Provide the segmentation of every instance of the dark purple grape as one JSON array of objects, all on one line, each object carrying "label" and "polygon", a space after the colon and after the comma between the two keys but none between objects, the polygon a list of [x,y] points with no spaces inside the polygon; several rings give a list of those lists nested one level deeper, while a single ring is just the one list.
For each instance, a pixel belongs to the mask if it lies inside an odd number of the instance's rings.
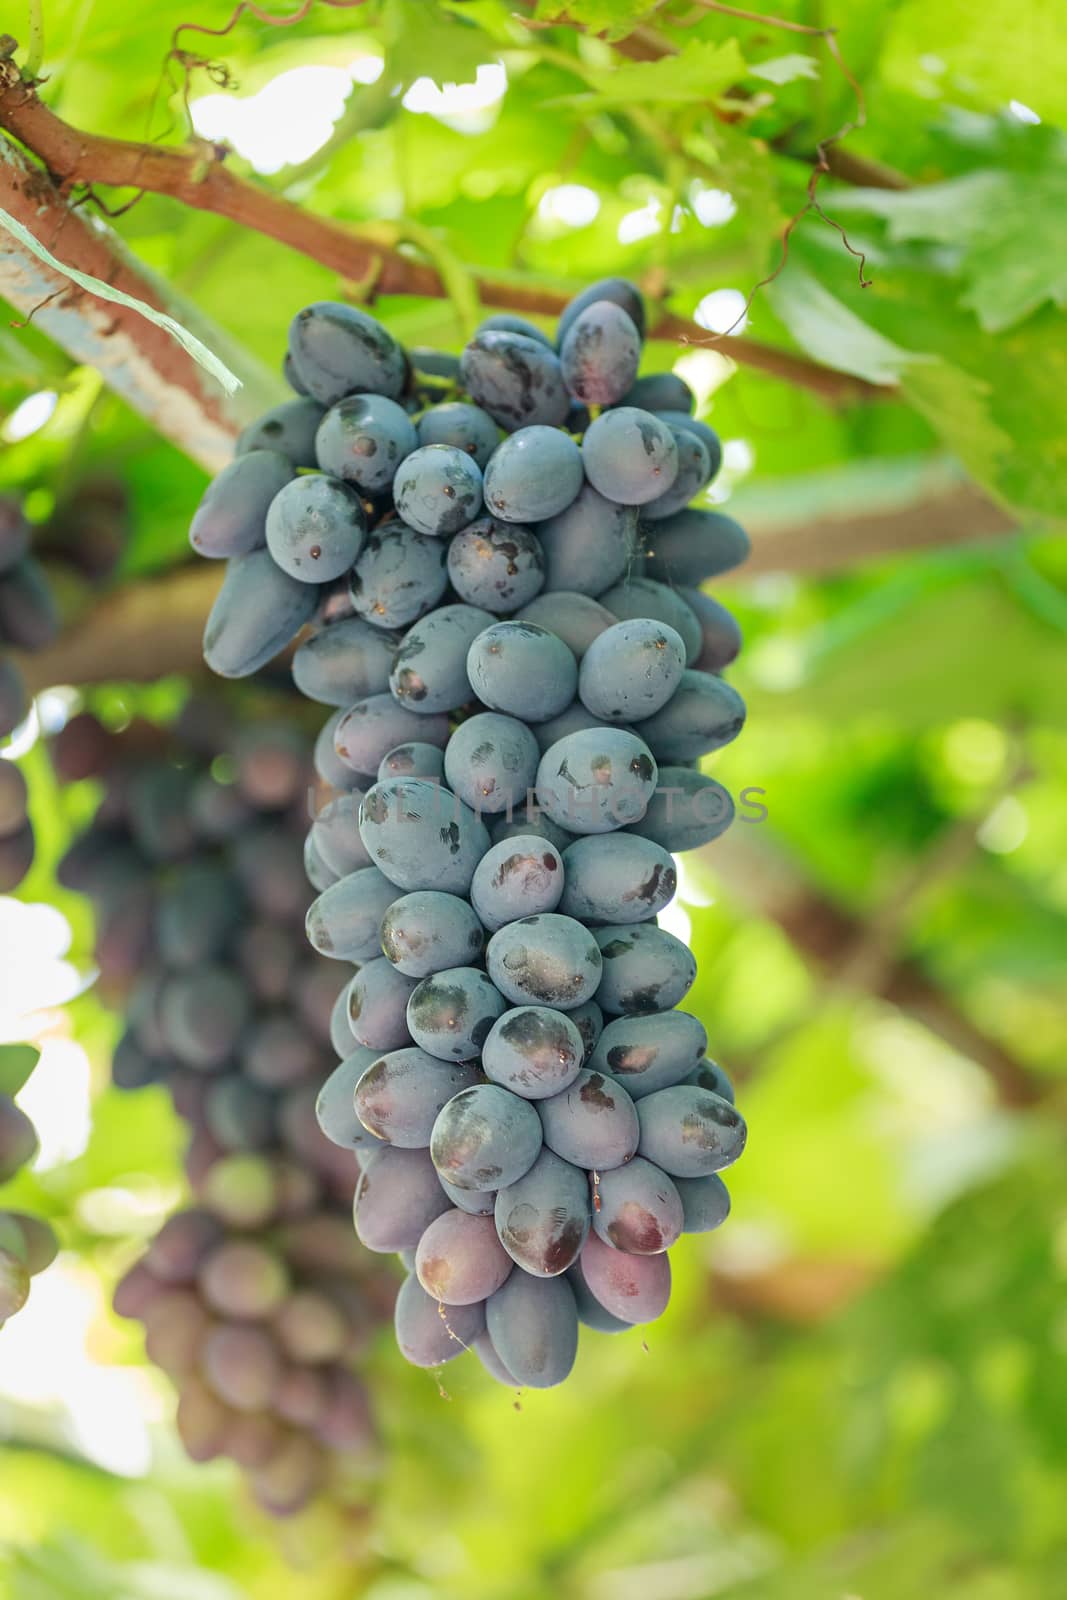
[{"label": "dark purple grape", "polygon": [[678,1005],[692,986],[696,975],[695,959],[685,945],[673,935],[651,924],[610,925],[594,931],[603,959],[603,976],[596,997],[603,1010],[611,1015],[641,1015],[669,1010]]},{"label": "dark purple grape", "polygon": [[424,1368],[437,1367],[463,1354],[485,1328],[485,1308],[482,1302],[470,1305],[443,1305],[424,1290],[416,1277],[412,1275],[402,1285],[396,1301],[395,1324],[397,1343],[404,1358],[413,1365]]},{"label": "dark purple grape", "polygon": [[287,456],[273,449],[258,449],[238,456],[209,485],[193,518],[189,532],[190,543],[200,555],[213,559],[243,555],[264,545],[266,537],[266,516],[273,499],[294,477],[293,465]]},{"label": "dark purple grape", "polygon": [[577,1351],[578,1321],[573,1292],[565,1277],[539,1279],[515,1270],[485,1305],[486,1328],[499,1359],[518,1385],[545,1389],[563,1382],[572,1370]]},{"label": "dark purple grape", "polygon": [[238,1074],[229,1074],[209,1085],[204,1101],[203,1116],[206,1129],[224,1150],[251,1150],[264,1148],[270,1143],[274,1132],[273,1096]]},{"label": "dark purple grape", "polygon": [[603,300],[590,303],[569,322],[560,342],[560,363],[564,381],[571,394],[588,405],[614,406],[623,400],[633,384],[641,356],[641,336],[631,317],[612,300]]},{"label": "dark purple grape", "polygon": [[[366,1070],[378,1059],[378,1052],[363,1046],[354,1046],[323,1084],[316,1100],[316,1117],[322,1133],[335,1145],[348,1150],[366,1150],[376,1141],[357,1116],[355,1108],[355,1091]],[[347,985],[342,994],[345,999],[347,1012]]]},{"label": "dark purple grape", "polygon": [[659,767],[657,787],[643,818],[629,825],[627,831],[652,841],[674,854],[698,848],[720,836],[732,822],[735,810],[733,801],[727,790],[716,780],[695,770],[669,765]]},{"label": "dark purple grape", "polygon": [[434,780],[444,779],[444,753],[442,748],[421,741],[415,740],[394,747],[383,756],[378,768],[377,777],[379,781],[396,777],[416,777]]},{"label": "dark purple grape", "polygon": [[429,537],[448,537],[469,524],[482,510],[483,479],[480,467],[465,451],[448,445],[436,444],[417,448],[401,463],[395,475],[393,494],[397,513],[406,525]]},{"label": "dark purple grape", "polygon": [[467,1190],[450,1183],[439,1175],[439,1182],[454,1207],[472,1215],[488,1217],[493,1216],[496,1190],[487,1191]]},{"label": "dark purple grape", "polygon": [[228,968],[203,966],[174,975],[165,984],[160,997],[160,1024],[169,1048],[186,1066],[208,1069],[219,1066],[233,1053],[250,1015],[250,998],[244,983]]},{"label": "dark purple grape", "polygon": [[637,1108],[641,1126],[640,1153],[672,1175],[688,1178],[704,1177],[728,1167],[742,1154],[747,1136],[746,1124],[732,1104],[711,1092],[692,1085],[681,1085],[652,1093],[637,1103]]},{"label": "dark purple grape", "polygon": [[398,1050],[409,1043],[406,1013],[408,1001],[416,985],[416,980],[407,977],[382,956],[360,965],[350,985],[348,1002],[350,1027],[358,1043],[382,1051]]},{"label": "dark purple grape", "polygon": [[595,997],[601,978],[601,961],[597,944],[589,930],[572,918],[549,913],[524,917],[499,929],[490,940],[485,953],[489,974],[498,989],[515,1005],[533,1003],[567,1011]]},{"label": "dark purple grape", "polygon": [[523,1271],[540,1278],[556,1277],[567,1270],[579,1255],[589,1230],[591,1209],[588,1179],[584,1171],[544,1148],[525,1176],[498,1192],[495,1204],[495,1225],[502,1246]]},{"label": "dark purple grape", "polygon": [[638,408],[620,406],[604,412],[590,426],[583,441],[582,459],[587,480],[606,497],[618,503],[636,507],[652,501],[673,486],[678,470],[678,450],[670,427],[652,414]]},{"label": "dark purple grape", "polygon": [[544,551],[546,590],[575,592],[591,596],[598,595],[624,575],[635,557],[637,545],[638,514],[636,508],[614,503],[587,482],[572,501],[562,512],[538,524],[538,532]]},{"label": "dark purple grape", "polygon": [[595,1233],[591,1233],[582,1252],[581,1268],[587,1288],[596,1301],[611,1315],[631,1324],[656,1321],[663,1313],[669,1301],[671,1284],[669,1259],[666,1253],[651,1255],[633,1255],[606,1245]]},{"label": "dark purple grape", "polygon": [[695,614],[701,630],[701,642],[699,652],[691,663],[697,670],[712,673],[721,671],[735,660],[739,653],[743,642],[740,626],[730,612],[712,597],[697,589],[684,589],[679,593]]},{"label": "dark purple grape", "polygon": [[224,678],[251,676],[275,656],[311,618],[318,598],[315,585],[299,582],[282,571],[266,549],[257,549],[246,555],[231,559],[205,628],[203,643],[204,658],[211,670]]},{"label": "dark purple grape", "polygon": [[672,627],[646,618],[618,622],[595,639],[581,661],[577,694],[587,709],[607,723],[640,723],[665,707],[684,678],[686,654],[683,640]]},{"label": "dark purple grape", "polygon": [[570,591],[556,590],[542,594],[521,608],[512,620],[530,622],[552,631],[565,642],[576,658],[580,660],[593,640],[617,619],[603,604],[586,595]]},{"label": "dark purple grape", "polygon": [[506,523],[485,515],[459,532],[449,545],[447,564],[449,578],[459,597],[470,605],[481,607],[492,613],[510,613],[533,600],[545,584],[545,561],[540,539],[528,528],[516,522]]},{"label": "dark purple grape", "polygon": [[721,1178],[716,1173],[700,1178],[675,1177],[674,1182],[682,1203],[683,1211],[683,1231],[689,1233],[701,1233],[715,1230],[724,1223],[730,1212],[730,1196]]},{"label": "dark purple grape", "polygon": [[305,697],[330,706],[346,708],[358,700],[387,692],[395,641],[388,633],[359,617],[346,617],[314,632],[300,644],[293,658],[292,669],[294,685]]},{"label": "dark purple grape", "polygon": [[431,1139],[430,1154],[438,1173],[455,1187],[480,1191],[496,1189],[517,1181],[531,1167],[543,1143],[540,1119],[530,1103],[493,1084],[481,1084],[465,1090],[449,1101],[437,1118]]},{"label": "dark purple grape", "polygon": [[405,628],[434,607],[447,587],[446,542],[416,531],[398,520],[379,525],[367,538],[350,580],[350,594],[355,611],[374,626],[387,629]]},{"label": "dark purple grape", "polygon": [[[438,444],[457,448],[469,455],[482,471],[500,440],[500,430],[489,414],[478,406],[465,402],[454,401],[432,406],[421,415],[417,423],[417,445],[426,446]],[[412,444],[407,454],[417,446]]]},{"label": "dark purple grape", "polygon": [[298,312],[290,327],[288,348],[296,377],[313,397],[328,407],[350,394],[368,392],[398,399],[404,389],[407,361],[399,344],[377,320],[357,307],[337,302],[323,301],[309,305]]},{"label": "dark purple grape", "polygon": [[490,1080],[527,1099],[541,1099],[556,1094],[573,1082],[582,1065],[585,1048],[580,1030],[566,1013],[543,1007],[519,1006],[505,1012],[494,1024],[485,1042],[482,1053],[483,1069]]},{"label": "dark purple grape", "polygon": [[587,1285],[579,1258],[567,1272],[566,1277],[574,1295],[579,1322],[595,1331],[610,1334],[628,1331],[634,1325],[613,1315],[600,1304]]},{"label": "dark purple grape", "polygon": [[325,473],[351,484],[364,493],[373,494],[388,490],[400,463],[417,448],[419,441],[415,427],[401,406],[380,394],[365,393],[347,397],[337,402],[324,416],[315,437],[318,463]]},{"label": "dark purple grape", "polygon": [[440,1185],[435,1167],[427,1151],[383,1147],[375,1150],[371,1167],[365,1166],[356,1191],[354,1206],[356,1232],[362,1244],[372,1251],[386,1253],[415,1248],[425,1230],[435,1218],[450,1208],[450,1202]]},{"label": "dark purple grape", "polygon": [[536,739],[526,724],[512,717],[490,712],[468,718],[453,733],[445,750],[445,777],[452,790],[480,816],[512,811],[516,805],[524,804],[532,791],[540,756]]},{"label": "dark purple grape", "polygon": [[452,605],[437,608],[414,624],[397,646],[388,685],[395,699],[409,709],[422,715],[456,711],[473,697],[466,669],[467,654],[473,641],[493,620],[491,612],[469,605]]},{"label": "dark purple grape", "polygon": [[599,602],[621,621],[652,619],[673,628],[684,642],[687,666],[694,663],[701,649],[701,629],[693,608],[682,594],[667,585],[642,576],[631,575],[599,595]]},{"label": "dark purple grape", "polygon": [[710,483],[715,471],[710,452],[701,438],[688,428],[674,423],[668,423],[678,451],[678,472],[671,487],[642,507],[642,523],[653,524],[683,510]]},{"label": "dark purple grape", "polygon": [[483,822],[445,787],[419,779],[392,779],[377,783],[367,794],[361,808],[360,833],[369,852],[386,877],[404,891],[430,889],[466,894],[476,866],[490,843]]},{"label": "dark purple grape", "polygon": [[692,508],[688,508],[649,525],[646,531],[646,559],[648,577],[675,585],[698,586],[707,580],[742,564],[750,553],[750,540],[738,523],[723,513]]},{"label": "dark purple grape", "polygon": [[640,337],[644,339],[645,325],[644,305],[640,290],[631,281],[618,277],[612,277],[595,282],[570,300],[561,314],[557,330],[557,344],[562,345],[567,333],[577,318],[587,307],[605,301],[618,305],[627,313],[637,329]]},{"label": "dark purple grape", "polygon": [[279,453],[288,459],[294,468],[316,468],[315,437],[324,413],[322,406],[316,400],[306,397],[282,403],[273,408],[243,430],[235,446],[238,459],[252,452],[267,451]]},{"label": "dark purple grape", "polygon": [[484,930],[472,907],[461,897],[432,890],[423,890],[393,900],[381,923],[381,946],[385,955],[401,972],[415,980],[448,968],[464,966],[481,955],[485,940]]},{"label": "dark purple grape", "polygon": [[521,833],[494,843],[482,857],[475,871],[470,890],[472,904],[485,928],[492,932],[515,920],[531,915],[555,910],[563,890],[564,878],[561,854],[551,842],[537,835]]},{"label": "dark purple grape", "polygon": [[416,1046],[394,1050],[373,1062],[364,1073],[355,1092],[355,1112],[365,1128],[377,1138],[396,1147],[417,1149],[428,1147],[436,1117],[452,1096],[478,1081],[478,1071],[474,1066],[442,1062]]},{"label": "dark purple grape", "polygon": [[385,913],[396,897],[395,887],[375,866],[367,866],[347,875],[318,896],[307,912],[306,926],[308,939],[315,950],[332,959],[356,962],[371,960],[380,954],[380,927]]},{"label": "dark purple grape", "polygon": [[359,833],[359,810],[363,796],[361,791],[355,790],[337,796],[327,802],[316,812],[312,828],[312,835],[319,857],[339,879],[371,864]]},{"label": "dark purple grape", "polygon": [[444,1302],[448,1307],[480,1304],[500,1287],[512,1271],[512,1260],[497,1235],[496,1227],[491,1217],[471,1214],[459,1208],[444,1213],[432,1222],[420,1240],[416,1253],[416,1273],[422,1289],[437,1302]]},{"label": "dark purple grape", "polygon": [[460,374],[463,385],[480,407],[510,433],[533,424],[557,427],[566,419],[570,403],[558,357],[542,340],[506,330],[493,329],[478,332],[464,350],[460,360]]},{"label": "dark purple grape", "polygon": [[577,496],[584,480],[583,453],[569,435],[554,427],[522,426],[497,448],[486,467],[484,478],[484,499],[489,512],[508,523],[539,523],[562,512]]},{"label": "dark purple grape", "polygon": [[692,761],[729,743],[738,736],[744,724],[746,712],[744,701],[734,688],[716,675],[686,669],[671,700],[660,710],[642,721],[640,731],[658,761],[669,763]]},{"label": "dark purple grape", "polygon": [[707,1089],[733,1104],[735,1100],[734,1089],[726,1073],[720,1065],[705,1056],[697,1064],[684,1080],[688,1084]]},{"label": "dark purple grape", "polygon": [[568,1088],[549,1099],[538,1101],[536,1107],[541,1119],[545,1144],[560,1157],[585,1171],[602,1171],[621,1166],[632,1159],[637,1150],[640,1134],[637,1111],[628,1094],[617,1082],[598,1072],[583,1069]]},{"label": "dark purple grape", "polygon": [[354,771],[367,777],[373,777],[387,753],[406,741],[411,740],[444,746],[448,737],[448,721],[445,715],[417,714],[397,703],[392,694],[384,693],[367,697],[351,706],[341,717],[336,726],[334,737],[335,749],[342,761]]},{"label": "dark purple grape", "polygon": [[672,372],[649,374],[638,378],[629,392],[623,397],[621,404],[637,407],[655,412],[676,411],[686,414],[695,407],[695,396],[684,380]]},{"label": "dark purple grape", "polygon": [[588,924],[641,922],[651,919],[671,901],[677,888],[677,869],[669,853],[651,841],[624,833],[587,835],[568,847],[563,856],[565,884],[560,911]]},{"label": "dark purple grape", "polygon": [[226,1323],[209,1331],[203,1341],[200,1358],[204,1378],[225,1403],[242,1412],[258,1412],[268,1407],[282,1375],[282,1363],[275,1341],[264,1329]]},{"label": "dark purple grape", "polygon": [[596,1234],[608,1245],[630,1254],[653,1255],[667,1250],[679,1237],[683,1227],[683,1205],[678,1191],[670,1177],[649,1161],[638,1156],[624,1166],[599,1175],[597,1187],[600,1204],[593,1212],[592,1223]]},{"label": "dark purple grape", "polygon": [[514,1377],[507,1369],[496,1352],[487,1332],[483,1332],[473,1342],[471,1347],[486,1371],[495,1381],[507,1387],[514,1388],[519,1387]]},{"label": "dark purple grape", "polygon": [[496,312],[483,319],[475,333],[479,334],[492,331],[502,331],[522,335],[531,339],[553,352],[556,348],[552,341],[541,329],[531,322],[515,314],[506,312]]},{"label": "dark purple grape", "polygon": [[485,706],[527,722],[538,722],[559,714],[574,698],[578,678],[576,658],[564,642],[548,630],[528,622],[506,621],[493,623],[473,640],[467,658],[467,673],[475,693]]},{"label": "dark purple grape", "polygon": [[676,1009],[655,1014],[618,1017],[608,1023],[598,1041],[590,1063],[595,1070],[609,1074],[623,1083],[631,1097],[636,1101],[657,1090],[671,1087],[687,1079],[703,1056],[707,1041],[706,1031],[698,1018]]},{"label": "dark purple grape", "polygon": [[657,784],[657,764],[644,738],[620,728],[603,727],[568,734],[549,747],[541,757],[536,780],[536,800],[552,819],[576,834],[606,833],[636,822],[645,814]]},{"label": "dark purple grape", "polygon": [[434,1057],[446,1061],[469,1061],[477,1059],[495,1021],[505,1011],[505,1001],[484,971],[469,966],[439,970],[421,980],[411,993],[407,1005],[407,1026],[416,1042]]}]

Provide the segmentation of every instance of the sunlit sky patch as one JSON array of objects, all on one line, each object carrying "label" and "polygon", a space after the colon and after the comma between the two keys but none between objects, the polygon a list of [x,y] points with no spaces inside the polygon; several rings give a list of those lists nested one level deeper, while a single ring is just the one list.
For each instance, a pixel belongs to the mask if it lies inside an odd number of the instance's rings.
[{"label": "sunlit sky patch", "polygon": [[545,191],[538,202],[537,215],[542,222],[573,228],[579,228],[590,225],[599,213],[601,201],[594,190],[582,184],[569,183],[554,186]]},{"label": "sunlit sky patch", "polygon": [[46,424],[54,413],[58,398],[56,391],[39,391],[26,397],[9,415],[0,429],[0,436],[9,443],[16,443],[30,436]]},{"label": "sunlit sky patch", "polygon": [[745,297],[739,289],[723,288],[711,292],[701,299],[694,313],[694,320],[702,327],[714,333],[735,335],[743,331],[749,321],[745,307]]}]

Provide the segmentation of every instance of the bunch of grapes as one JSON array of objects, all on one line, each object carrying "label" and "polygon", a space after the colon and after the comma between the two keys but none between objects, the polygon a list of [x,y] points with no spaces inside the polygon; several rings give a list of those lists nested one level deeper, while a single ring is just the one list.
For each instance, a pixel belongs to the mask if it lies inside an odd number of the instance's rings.
[{"label": "bunch of grapes", "polygon": [[[59,626],[58,613],[41,565],[29,553],[31,531],[18,502],[10,496],[0,496],[0,742],[6,739],[27,714],[29,706],[22,677],[7,651],[13,649],[32,651],[44,648],[54,640]],[[26,783],[16,764],[0,755],[0,893],[10,892],[23,880],[34,858],[34,836],[27,809],[28,799]]]},{"label": "bunch of grapes", "polygon": [[403,349],[364,311],[336,303],[310,305],[291,324],[286,372],[299,395],[245,430],[235,460],[209,489],[190,529],[194,548],[229,564],[204,637],[207,663],[224,676],[252,674],[312,621],[292,661],[297,688],[333,709],[316,746],[317,771],[334,792],[312,824],[307,849],[323,888],[306,919],[313,948],[356,969],[335,1031],[343,1059],[319,1100],[322,1128],[360,1156],[355,1228],[371,1250],[402,1252],[410,1272],[396,1302],[397,1341],[410,1362],[432,1367],[472,1347],[501,1383],[549,1387],[570,1373],[581,1323],[611,1333],[660,1316],[670,1295],[668,1248],[682,1233],[718,1227],[730,1203],[719,1173],[742,1153],[746,1128],[699,1019],[678,1008],[696,977],[691,951],[656,922],[677,888],[673,853],[712,841],[732,820],[731,798],[698,764],[740,732],[745,706],[722,675],[741,643],[734,619],[696,586],[744,560],[748,540],[730,517],[689,506],[720,467],[719,439],[694,416],[691,390],[671,372],[638,377],[645,311],[635,286],[615,278],[591,287],[564,310],[555,343],[522,318],[488,318],[459,358]]},{"label": "bunch of grapes", "polygon": [[71,720],[53,742],[53,760],[61,779],[102,778],[105,791],[95,818],[60,865],[60,881],[89,895],[97,916],[96,949],[103,985],[125,1008],[128,1026],[113,1055],[113,1080],[124,1089],[163,1083],[192,1131],[186,1164],[196,1204],[172,1217],[117,1288],[116,1310],[144,1322],[147,1354],[178,1385],[178,1430],[193,1460],[227,1455],[243,1467],[256,1500],[276,1515],[296,1511],[324,1489],[339,1495],[350,1477],[358,1484],[374,1459],[374,1431],[366,1390],[352,1367],[374,1329],[391,1311],[395,1287],[352,1236],[350,1217],[356,1175],[351,1162],[323,1137],[316,1122],[316,1098],[330,1065],[330,1028],[338,987],[336,968],[305,951],[302,924],[309,897],[301,852],[312,772],[306,738],[284,723],[238,722],[217,704],[193,701],[169,731],[140,723],[113,735],[87,712]]},{"label": "bunch of grapes", "polygon": [[[40,1219],[26,1213],[0,1207],[0,1326],[24,1305],[29,1293],[31,1278],[49,1266],[57,1253],[57,1243],[52,1229]],[[37,1148],[37,1137],[31,1121],[15,1102],[14,1096],[27,1080],[37,1060],[37,1051],[28,1045],[0,1045],[0,1187],[6,1184],[32,1160]]]}]

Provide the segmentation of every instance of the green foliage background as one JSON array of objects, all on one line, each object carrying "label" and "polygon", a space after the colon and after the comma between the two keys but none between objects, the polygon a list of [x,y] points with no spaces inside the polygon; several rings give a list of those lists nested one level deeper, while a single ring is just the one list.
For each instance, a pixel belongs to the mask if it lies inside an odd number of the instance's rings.
[{"label": "green foliage background", "polygon": [[[84,1455],[60,1404],[0,1405],[0,1595],[6,1600],[272,1600],[276,1596],[467,1600],[847,1600],[1053,1600],[1067,1582],[1067,1175],[1062,1120],[1067,1062],[1067,552],[1067,319],[1067,32],[1056,0],[789,0],[776,14],[809,27],[832,25],[867,112],[846,148],[909,177],[902,190],[823,182],[821,203],[867,258],[868,289],[838,232],[811,214],[794,231],[787,265],[753,301],[749,333],[885,387],[884,400],[840,409],[729,360],[729,340],[685,358],[703,386],[703,412],[729,442],[729,510],[795,528],[799,561],[829,515],[908,503],[966,474],[1019,519],[1015,536],[856,564],[819,580],[779,572],[721,586],[746,628],[747,649],[733,677],[752,706],[746,735],[715,766],[728,785],[765,789],[769,821],[745,826],[690,866],[687,883],[700,976],[693,998],[721,1060],[737,1070],[752,1132],[725,1231],[676,1248],[676,1295],[662,1324],[617,1340],[590,1340],[563,1390],[513,1399],[462,1364],[434,1380],[404,1367],[384,1332],[371,1364],[383,1425],[381,1474],[369,1485],[367,1525],[345,1538],[323,1517],[279,1533],[247,1510],[231,1472],[186,1465],[167,1427],[165,1385],[154,1384],[156,1458],[145,1477],[112,1477]],[[355,12],[315,7],[298,27],[272,30],[246,15],[223,40],[186,33],[181,43],[226,62],[243,96],[294,66],[385,56],[379,82],[354,88],[330,148],[262,182],[317,211],[431,250],[456,289],[452,302],[382,301],[379,311],[404,340],[459,348],[473,303],[466,266],[560,286],[619,271],[660,287],[683,315],[715,288],[749,289],[778,265],[782,226],[803,204],[815,142],[856,116],[855,94],[818,39],[673,0],[539,0],[374,0]],[[44,386],[62,395],[49,426],[0,454],[0,486],[23,492],[38,522],[93,474],[120,475],[130,497],[131,534],[117,582],[164,574],[188,555],[184,531],[203,476],[42,338],[0,316],[0,412]],[[57,1218],[68,1262],[108,1293],[119,1270],[180,1194],[180,1133],[157,1092],[122,1098],[105,1085],[116,1021],[89,994],[69,1014],[94,1063],[93,1136],[79,1160],[23,1177],[14,1193]],[[44,0],[46,101],[71,123],[116,135],[180,137],[181,98],[156,91],[170,31],[182,21],[223,27],[229,1]],[[132,248],[274,371],[291,310],[338,285],[305,257],[214,218],[147,195],[117,225]],[[93,796],[54,790],[37,751],[29,757],[41,848],[22,897],[61,905],[87,967],[92,935],[83,906],[54,887],[53,866]],[[1017,1062],[1034,1104],[1013,1109],[970,1049],[883,993],[895,958],[910,959],[946,1007]],[[403,108],[400,97],[417,77],[464,82],[496,58],[508,66],[508,94],[473,132]],[[679,48],[667,61],[625,64],[570,25],[529,32],[513,12],[549,21],[566,17],[617,38],[641,21]],[[596,220],[575,229],[546,221],[541,197],[562,183],[587,185],[600,200]],[[137,1339],[100,1309],[90,1347],[102,1363],[139,1364]],[[855,937],[823,970],[811,960],[830,905],[855,918]],[[185,683],[109,690],[117,707],[177,703]],[[707,189],[733,196],[732,218],[703,227],[696,206]],[[645,237],[620,245],[619,221],[645,207],[660,221]],[[678,360],[678,346],[650,346],[649,369]]]}]

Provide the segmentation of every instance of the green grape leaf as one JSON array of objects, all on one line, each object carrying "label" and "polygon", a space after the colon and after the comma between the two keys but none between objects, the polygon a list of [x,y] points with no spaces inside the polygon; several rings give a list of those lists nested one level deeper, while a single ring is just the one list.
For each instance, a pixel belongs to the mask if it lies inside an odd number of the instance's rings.
[{"label": "green grape leaf", "polygon": [[24,1044],[0,1044],[0,1095],[12,1097],[22,1088],[29,1078],[39,1058],[39,1052],[35,1047]]},{"label": "green grape leaf", "polygon": [[[746,66],[736,40],[730,39],[720,44],[702,40],[689,40],[676,55],[649,62],[630,62],[607,71],[588,74],[596,105],[619,105],[684,104],[713,100],[746,75]],[[582,105],[589,104],[588,97],[582,96]]]},{"label": "green grape leaf", "polygon": [[406,85],[421,77],[428,77],[437,85],[473,82],[480,66],[496,59],[497,49],[492,39],[480,28],[468,21],[423,4],[421,0],[389,0],[384,16],[388,70],[396,81]]},{"label": "green grape leaf", "polygon": [[648,0],[572,0],[569,4],[564,0],[539,0],[536,11],[537,20],[554,21],[564,17],[596,33],[603,33],[610,41],[628,35],[638,23],[657,8]]}]

